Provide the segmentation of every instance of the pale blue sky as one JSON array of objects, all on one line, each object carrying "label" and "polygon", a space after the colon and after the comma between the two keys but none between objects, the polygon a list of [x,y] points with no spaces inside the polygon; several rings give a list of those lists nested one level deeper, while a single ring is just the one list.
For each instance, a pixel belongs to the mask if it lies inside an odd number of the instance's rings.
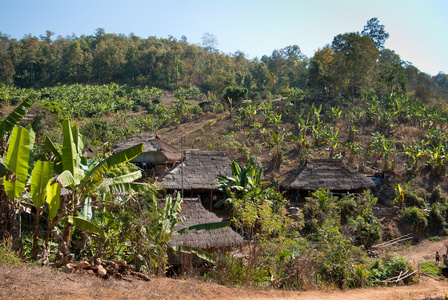
[{"label": "pale blue sky", "polygon": [[184,34],[190,43],[201,44],[201,37],[207,32],[216,36],[219,43],[218,49],[225,53],[233,53],[239,50],[247,54],[248,59],[271,54],[274,49],[280,49],[290,45],[298,45],[308,57],[312,57],[316,50],[332,42],[334,36],[345,32],[361,31],[370,18],[377,17],[391,35],[385,46],[400,55],[403,60],[411,62],[422,71],[434,76],[440,71],[448,73],[448,0],[377,0],[373,1],[361,0],[294,0],[226,0],[128,0],[124,1],[110,0],[71,0],[0,0],[0,31],[18,39],[29,33],[36,36],[44,35],[46,30],[55,31],[55,36],[80,35],[92,35],[97,28],[104,28],[106,32],[128,35],[132,32],[142,38],[153,36],[166,38],[170,35],[178,39]]}]

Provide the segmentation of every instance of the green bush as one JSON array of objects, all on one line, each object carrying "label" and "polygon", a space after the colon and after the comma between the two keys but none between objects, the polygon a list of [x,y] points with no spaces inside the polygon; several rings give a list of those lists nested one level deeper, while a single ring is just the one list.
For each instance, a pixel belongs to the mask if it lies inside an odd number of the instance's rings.
[{"label": "green bush", "polygon": [[404,221],[413,227],[413,228],[416,233],[418,232],[422,232],[428,225],[427,212],[424,210],[414,206],[415,207],[411,207],[405,208],[402,212],[402,216]]},{"label": "green bush", "polygon": [[440,269],[431,262],[423,262],[419,264],[419,268],[421,272],[434,276],[438,276],[442,277],[443,276]]},{"label": "green bush", "polygon": [[20,265],[24,262],[22,260],[18,255],[18,254],[13,251],[12,248],[10,241],[6,240],[5,240],[0,243],[0,266],[1,264],[14,265]]},{"label": "green bush", "polygon": [[[409,264],[405,258],[397,255],[398,256],[387,256],[383,258],[374,260],[369,267],[369,273],[368,277],[370,281],[383,281],[393,277],[395,277],[408,271],[408,274],[412,273],[414,270],[411,264]],[[414,281],[415,276],[411,276],[404,279],[403,282],[406,284],[410,283]]]}]

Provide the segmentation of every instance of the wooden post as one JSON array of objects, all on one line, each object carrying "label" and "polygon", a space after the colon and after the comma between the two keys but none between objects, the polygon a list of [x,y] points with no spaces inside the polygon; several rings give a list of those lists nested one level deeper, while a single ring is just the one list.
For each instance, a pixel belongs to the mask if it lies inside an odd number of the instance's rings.
[{"label": "wooden post", "polygon": [[212,212],[213,206],[213,190],[211,190],[210,195],[210,212]]}]

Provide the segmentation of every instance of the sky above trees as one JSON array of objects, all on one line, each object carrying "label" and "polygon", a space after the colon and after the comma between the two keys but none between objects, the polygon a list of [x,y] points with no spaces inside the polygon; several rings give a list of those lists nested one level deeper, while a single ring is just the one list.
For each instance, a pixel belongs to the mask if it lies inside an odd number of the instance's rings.
[{"label": "sky above trees", "polygon": [[148,0],[109,1],[99,0],[58,1],[52,0],[35,1],[31,0],[0,0],[0,9],[2,13],[0,20],[0,32],[7,34],[13,38],[22,39],[27,33],[36,36],[45,35],[46,29],[55,32],[54,38],[73,35],[93,35],[97,28],[104,28],[105,32],[128,35],[132,33],[143,38],[151,36],[181,39],[184,35],[189,43],[200,44],[205,33],[209,33],[217,38],[219,50],[226,53],[244,52],[248,58],[261,57],[265,55],[271,55],[273,50],[283,48],[289,45],[298,45],[307,57],[312,57],[315,51],[332,42],[334,37],[341,33],[361,31],[369,19],[377,17],[391,37],[386,41],[385,47],[394,50],[403,60],[408,61],[422,71],[431,75],[436,75],[441,71],[448,74],[448,39],[446,34],[448,27],[448,0],[435,0],[421,1],[417,0],[373,1],[346,0],[342,1],[326,0],[309,1],[291,0],[268,1],[264,0],[251,1],[237,0],[216,1],[202,0],[166,0],[162,1]]}]

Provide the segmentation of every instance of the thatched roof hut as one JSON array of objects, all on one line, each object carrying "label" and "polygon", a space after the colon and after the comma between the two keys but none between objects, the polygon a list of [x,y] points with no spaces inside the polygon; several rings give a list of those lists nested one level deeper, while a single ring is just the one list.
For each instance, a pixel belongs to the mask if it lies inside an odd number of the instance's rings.
[{"label": "thatched roof hut", "polygon": [[204,203],[208,203],[212,211],[213,198],[213,194],[220,194],[218,187],[217,175],[232,176],[231,163],[225,152],[213,151],[191,150],[186,150],[184,156],[183,161],[172,168],[157,179],[158,183],[166,189],[167,193],[184,190],[186,197],[193,197],[200,196]]},{"label": "thatched roof hut", "polygon": [[168,189],[179,190],[183,188],[186,190],[218,190],[217,185],[217,175],[232,176],[231,163],[225,152],[213,151],[191,150],[186,150],[183,161],[175,166],[159,178],[158,181],[163,186]]},{"label": "thatched roof hut", "polygon": [[136,145],[142,143],[144,148],[143,152],[138,156],[131,161],[135,163],[150,163],[154,164],[163,163],[175,163],[181,161],[181,152],[176,148],[161,140],[157,135],[153,134],[142,133],[140,134],[135,134],[123,142],[119,143],[112,147],[115,152],[119,152]]},{"label": "thatched roof hut", "polygon": [[329,159],[315,159],[311,160],[307,160],[304,166],[294,172],[281,183],[280,187],[285,190],[314,191],[320,188],[328,189],[336,193],[352,193],[375,187],[374,186],[374,182],[364,175],[359,173],[343,163],[341,160]]},{"label": "thatched roof hut", "polygon": [[[208,231],[202,230],[195,230],[187,231],[179,235],[172,235],[169,241],[169,246],[186,246],[205,250],[209,249],[226,248],[241,245],[244,239],[237,233],[229,227],[226,228],[216,229]],[[184,199],[182,205],[182,210],[178,217],[184,216],[186,219],[181,223],[176,225],[173,229],[175,231],[180,230],[195,225],[218,222],[222,221],[215,214],[206,210],[202,205],[198,198],[190,199]]]}]

